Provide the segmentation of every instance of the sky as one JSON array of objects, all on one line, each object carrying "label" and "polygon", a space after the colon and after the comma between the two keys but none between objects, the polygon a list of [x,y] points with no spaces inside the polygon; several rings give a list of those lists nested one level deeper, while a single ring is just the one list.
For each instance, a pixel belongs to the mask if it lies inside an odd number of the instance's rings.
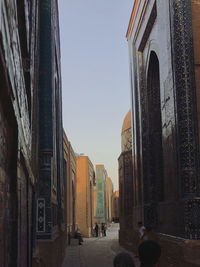
[{"label": "sky", "polygon": [[128,44],[126,38],[126,33],[133,5],[134,0],[59,0],[59,11],[61,42],[61,65],[62,81],[63,113],[63,125],[68,138],[71,143],[73,148],[76,153],[83,153],[90,158],[94,166],[97,164],[104,164],[109,176],[112,180],[114,185],[114,189],[118,190],[118,158],[121,152],[121,130],[123,121],[126,114],[130,108],[130,86],[129,71]]}]

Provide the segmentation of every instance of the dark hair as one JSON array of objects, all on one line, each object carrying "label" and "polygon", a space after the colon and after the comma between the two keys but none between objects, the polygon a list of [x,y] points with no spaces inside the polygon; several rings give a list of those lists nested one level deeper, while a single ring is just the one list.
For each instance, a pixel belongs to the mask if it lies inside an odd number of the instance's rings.
[{"label": "dark hair", "polygon": [[114,265],[114,267],[135,267],[135,266],[134,262],[132,258],[129,254],[125,252],[122,252],[118,254],[115,256],[113,263]]},{"label": "dark hair", "polygon": [[152,231],[152,227],[151,226],[147,226],[145,227],[147,231]]},{"label": "dark hair", "polygon": [[161,255],[161,248],[159,244],[152,240],[147,240],[140,244],[138,251],[139,251],[139,256],[141,263],[150,264],[156,264],[158,261]]},{"label": "dark hair", "polygon": [[139,220],[138,225],[142,225],[143,224],[141,220],[140,222]]}]

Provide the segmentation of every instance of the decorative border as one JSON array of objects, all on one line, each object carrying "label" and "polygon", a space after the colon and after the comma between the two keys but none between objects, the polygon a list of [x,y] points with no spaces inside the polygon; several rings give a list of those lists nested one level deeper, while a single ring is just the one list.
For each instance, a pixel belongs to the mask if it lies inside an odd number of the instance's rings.
[{"label": "decorative border", "polygon": [[45,231],[45,199],[43,198],[39,198],[37,201],[37,214],[36,231],[39,233],[44,233]]}]

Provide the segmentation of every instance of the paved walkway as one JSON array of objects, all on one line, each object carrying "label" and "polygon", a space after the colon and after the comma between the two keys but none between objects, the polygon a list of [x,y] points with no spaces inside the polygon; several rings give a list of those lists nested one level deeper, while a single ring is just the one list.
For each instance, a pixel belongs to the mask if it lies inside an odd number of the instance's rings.
[{"label": "paved walkway", "polygon": [[[119,224],[112,224],[110,228],[108,229],[106,237],[92,238],[84,239],[83,246],[69,246],[66,250],[66,255],[62,267],[113,267],[113,259],[118,253],[122,251],[126,251],[125,249],[119,246],[118,241],[118,236]],[[135,259],[133,254],[129,252],[132,257],[133,257],[135,261],[136,267],[140,266],[139,265],[138,261]]]}]

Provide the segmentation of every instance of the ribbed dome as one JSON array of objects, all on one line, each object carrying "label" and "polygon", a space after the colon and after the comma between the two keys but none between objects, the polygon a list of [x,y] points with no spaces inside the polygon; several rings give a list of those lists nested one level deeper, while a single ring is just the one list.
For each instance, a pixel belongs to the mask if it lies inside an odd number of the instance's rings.
[{"label": "ribbed dome", "polygon": [[131,110],[129,110],[124,119],[122,127],[122,133],[131,128]]}]

